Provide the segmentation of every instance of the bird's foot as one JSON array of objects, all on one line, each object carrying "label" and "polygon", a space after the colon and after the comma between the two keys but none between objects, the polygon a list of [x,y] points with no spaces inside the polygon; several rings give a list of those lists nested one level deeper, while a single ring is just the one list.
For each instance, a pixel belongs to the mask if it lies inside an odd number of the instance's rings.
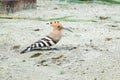
[{"label": "bird's foot", "polygon": [[51,50],[60,50],[57,48],[51,48]]}]

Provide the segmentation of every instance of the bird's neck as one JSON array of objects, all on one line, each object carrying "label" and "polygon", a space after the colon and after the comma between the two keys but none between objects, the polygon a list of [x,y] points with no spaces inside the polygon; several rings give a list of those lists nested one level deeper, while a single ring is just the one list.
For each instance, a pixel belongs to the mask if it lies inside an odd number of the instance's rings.
[{"label": "bird's neck", "polygon": [[62,31],[57,29],[53,29],[52,33],[57,34],[55,35],[61,36],[62,35]]},{"label": "bird's neck", "polygon": [[53,28],[53,30],[48,36],[55,40],[55,41],[59,41],[61,39],[62,35],[62,31],[60,30],[55,30],[57,29],[54,30]]}]

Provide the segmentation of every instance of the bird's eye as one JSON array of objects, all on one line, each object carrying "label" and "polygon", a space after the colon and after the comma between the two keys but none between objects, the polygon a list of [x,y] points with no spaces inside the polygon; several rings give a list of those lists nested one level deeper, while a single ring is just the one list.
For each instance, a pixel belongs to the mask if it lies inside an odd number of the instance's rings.
[{"label": "bird's eye", "polygon": [[52,24],[52,22],[49,23]]},{"label": "bird's eye", "polygon": [[60,28],[60,26],[57,27]]},{"label": "bird's eye", "polygon": [[56,21],[53,22],[56,23]]}]

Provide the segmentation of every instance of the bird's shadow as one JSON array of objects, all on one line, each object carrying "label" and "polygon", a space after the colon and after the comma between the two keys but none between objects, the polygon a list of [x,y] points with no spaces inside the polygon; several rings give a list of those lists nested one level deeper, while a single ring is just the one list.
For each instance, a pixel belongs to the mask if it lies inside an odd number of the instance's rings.
[{"label": "bird's shadow", "polygon": [[57,48],[51,48],[47,49],[49,48],[43,49],[36,49],[32,50],[33,52],[36,51],[70,51],[74,50],[78,48],[77,46],[60,46]]},{"label": "bird's shadow", "polygon": [[51,48],[49,49],[35,49],[31,51],[59,51],[61,49],[55,48]]}]

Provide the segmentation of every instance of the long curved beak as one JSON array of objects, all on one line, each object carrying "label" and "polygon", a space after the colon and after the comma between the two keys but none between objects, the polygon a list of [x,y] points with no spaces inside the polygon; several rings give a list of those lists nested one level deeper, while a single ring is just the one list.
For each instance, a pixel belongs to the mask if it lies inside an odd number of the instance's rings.
[{"label": "long curved beak", "polygon": [[73,32],[73,31],[68,28],[63,27],[63,29],[68,31]]}]

